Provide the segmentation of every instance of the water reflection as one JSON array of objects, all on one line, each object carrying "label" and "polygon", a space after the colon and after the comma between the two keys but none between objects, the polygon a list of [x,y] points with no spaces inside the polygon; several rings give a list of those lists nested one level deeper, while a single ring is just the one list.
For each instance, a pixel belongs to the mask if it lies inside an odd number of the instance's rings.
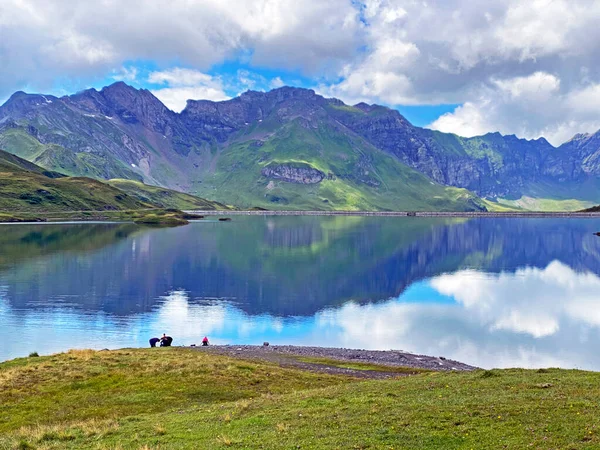
[{"label": "water reflection", "polygon": [[175,345],[197,343],[207,333],[214,343],[281,343],[405,350],[449,357],[485,367],[528,366],[555,366],[600,369],[600,358],[595,355],[600,319],[595,294],[600,286],[600,240],[591,234],[600,227],[597,220],[537,220],[495,219],[460,221],[433,219],[284,217],[280,218],[243,218],[227,224],[206,223],[168,230],[149,230],[129,225],[24,226],[11,228],[0,236],[0,326],[8,333],[22,338],[0,348],[0,360],[33,352],[47,353],[72,347],[115,348],[125,346],[145,346],[149,337],[167,331],[176,337]]}]

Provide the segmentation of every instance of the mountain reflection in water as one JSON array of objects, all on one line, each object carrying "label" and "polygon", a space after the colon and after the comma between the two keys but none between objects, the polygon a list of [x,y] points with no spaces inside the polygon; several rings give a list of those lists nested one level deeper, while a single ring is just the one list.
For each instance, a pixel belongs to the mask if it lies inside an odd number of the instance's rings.
[{"label": "mountain reflection in water", "polygon": [[199,223],[175,229],[148,229],[128,224],[31,225],[3,226],[0,238],[0,324],[6,333],[23,337],[0,348],[0,360],[25,355],[33,350],[45,353],[76,347],[110,348],[145,345],[149,337],[166,331],[175,335],[177,345],[196,343],[207,333],[214,343],[278,343],[388,349],[392,348],[448,357],[484,367],[531,366],[555,366],[600,369],[600,357],[595,356],[600,322],[599,299],[593,294],[600,291],[600,240],[591,233],[600,229],[600,221],[593,219],[473,219],[346,217],[236,217],[231,223]]}]

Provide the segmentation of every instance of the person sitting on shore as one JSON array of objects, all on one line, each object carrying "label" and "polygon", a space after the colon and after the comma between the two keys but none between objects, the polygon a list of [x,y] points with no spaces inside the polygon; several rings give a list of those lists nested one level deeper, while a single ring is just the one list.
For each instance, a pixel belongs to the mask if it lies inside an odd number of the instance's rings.
[{"label": "person sitting on shore", "polygon": [[154,337],[149,340],[150,346],[151,347],[156,347],[156,345],[160,340],[159,338],[155,337]]},{"label": "person sitting on shore", "polygon": [[163,335],[160,340],[160,346],[163,347],[170,347],[173,340],[173,338],[163,333]]},{"label": "person sitting on shore", "polygon": [[209,345],[209,341],[207,337],[205,336],[202,341],[202,346],[207,346]]}]

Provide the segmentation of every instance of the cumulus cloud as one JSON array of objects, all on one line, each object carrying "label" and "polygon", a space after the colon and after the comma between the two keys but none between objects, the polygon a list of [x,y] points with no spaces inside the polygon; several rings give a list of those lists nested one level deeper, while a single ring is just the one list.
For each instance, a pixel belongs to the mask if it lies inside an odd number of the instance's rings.
[{"label": "cumulus cloud", "polygon": [[147,59],[164,66],[176,61],[203,71],[229,58],[243,57],[257,64],[293,69],[322,70],[345,58],[350,58],[357,46],[356,35],[361,26],[356,8],[345,0],[318,1],[268,0],[206,0],[198,3],[185,0],[161,0],[150,2],[143,0],[113,0],[92,3],[75,0],[2,0],[0,8],[0,85],[9,90],[25,85],[51,86],[56,77],[79,77],[107,73],[126,61]]},{"label": "cumulus cloud", "polygon": [[392,0],[366,0],[362,15],[367,26],[364,31],[365,52],[344,66],[337,83],[322,83],[318,91],[352,102],[361,101],[395,104],[461,104],[456,110],[431,124],[432,128],[469,136],[495,131],[527,138],[547,137],[556,146],[579,132],[596,131],[600,126],[596,111],[598,104],[593,94],[600,81],[597,42],[600,32],[595,24],[600,17],[600,4],[592,1],[536,0],[525,2],[514,0],[499,0],[483,4],[459,0],[422,2],[399,2]]},{"label": "cumulus cloud", "polygon": [[229,98],[224,91],[223,83],[221,79],[195,70],[183,68],[175,68],[168,70],[151,72],[148,77],[148,82],[157,85],[166,85],[167,87],[152,90],[152,93],[159,99],[169,108],[174,111],[179,112],[184,109],[188,100],[206,99],[216,101],[224,100]]},{"label": "cumulus cloud", "polygon": [[[205,74],[222,62],[240,61],[247,67],[259,67],[300,73],[313,79],[318,92],[353,103],[361,101],[398,105],[460,104],[458,109],[430,125],[434,128],[469,135],[498,130],[530,139],[545,135],[556,145],[578,132],[594,131],[600,126],[596,113],[600,80],[600,49],[596,44],[600,38],[600,3],[590,0],[496,0],[482,3],[465,0],[436,0],[425,2],[390,0],[305,0],[206,0],[201,2],[173,1],[114,0],[92,3],[73,0],[3,0],[0,5],[0,98],[26,86],[52,87],[58,78],[96,79],[121,68],[126,61],[151,60],[163,71],[175,63]],[[163,97],[169,95],[172,106],[178,109],[184,96],[217,98],[219,89],[203,81],[175,86],[165,79]],[[253,77],[239,73],[239,88],[252,88]],[[280,84],[277,74],[275,79],[253,81],[261,88]]]},{"label": "cumulus cloud", "polygon": [[114,70],[112,77],[115,81],[119,81],[134,82],[137,80],[138,74],[138,70],[136,67],[132,66],[127,67],[123,66],[118,70]]},{"label": "cumulus cloud", "polygon": [[284,86],[285,84],[281,77],[276,77],[271,80],[269,87],[273,88],[278,88]]},{"label": "cumulus cloud", "polygon": [[528,76],[500,80],[496,79],[490,80],[490,86],[482,89],[473,101],[469,101],[458,107],[452,112],[443,115],[429,125],[430,128],[446,132],[451,132],[468,137],[482,134],[492,131],[499,131],[505,134],[514,134],[526,138],[535,138],[544,137],[557,147],[578,133],[593,132],[600,129],[600,117],[597,113],[600,100],[600,84],[592,83],[582,87],[577,87],[565,92],[561,92],[561,80],[555,75],[543,72],[536,72]]}]

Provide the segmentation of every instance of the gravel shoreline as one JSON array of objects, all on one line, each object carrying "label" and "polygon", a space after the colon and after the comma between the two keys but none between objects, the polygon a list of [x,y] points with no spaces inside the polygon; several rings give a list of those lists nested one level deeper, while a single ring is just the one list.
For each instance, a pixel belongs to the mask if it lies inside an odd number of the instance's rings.
[{"label": "gravel shoreline", "polygon": [[478,218],[577,218],[600,218],[600,212],[540,212],[524,211],[502,212],[484,212],[480,211],[472,212],[463,212],[405,211],[294,211],[288,210],[254,211],[232,210],[227,211],[219,210],[186,210],[183,212],[188,213],[209,216],[367,216],[390,217],[455,217]]},{"label": "gravel shoreline", "polygon": [[242,359],[258,359],[277,363],[281,365],[331,373],[338,373],[368,378],[385,378],[399,375],[398,373],[370,370],[356,370],[324,364],[307,363],[295,358],[323,358],[352,363],[364,363],[390,367],[391,369],[399,367],[437,371],[473,371],[479,368],[442,357],[413,354],[396,350],[385,351],[339,348],[315,347],[280,345],[259,346],[253,345],[211,345],[206,347],[194,347],[200,351],[204,351]]}]

